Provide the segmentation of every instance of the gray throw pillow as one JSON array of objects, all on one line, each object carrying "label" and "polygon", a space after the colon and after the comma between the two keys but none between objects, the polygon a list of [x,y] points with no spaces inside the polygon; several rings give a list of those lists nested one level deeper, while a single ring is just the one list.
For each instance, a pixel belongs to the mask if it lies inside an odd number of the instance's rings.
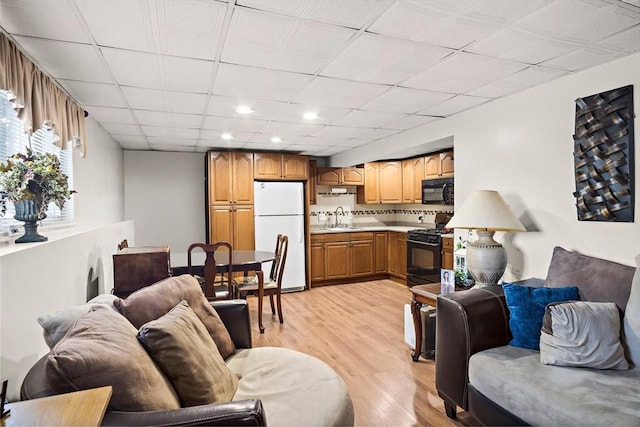
[{"label": "gray throw pillow", "polygon": [[549,365],[603,369],[625,370],[629,368],[620,339],[620,315],[615,303],[607,303],[583,301],[572,301],[574,302],[554,303],[547,305],[540,340],[540,357],[541,363]]},{"label": "gray throw pillow", "polygon": [[628,359],[636,366],[640,366],[640,253],[636,257],[637,266],[633,280],[630,295],[627,304],[623,324],[624,342]]},{"label": "gray throw pillow", "polygon": [[52,314],[46,314],[37,318],[38,323],[42,326],[44,339],[50,349],[54,347],[56,343],[60,341],[73,326],[78,319],[90,311],[92,306],[98,304],[105,304],[115,311],[114,302],[117,297],[111,294],[101,294],[92,299],[85,304],[74,306],[59,310]]}]

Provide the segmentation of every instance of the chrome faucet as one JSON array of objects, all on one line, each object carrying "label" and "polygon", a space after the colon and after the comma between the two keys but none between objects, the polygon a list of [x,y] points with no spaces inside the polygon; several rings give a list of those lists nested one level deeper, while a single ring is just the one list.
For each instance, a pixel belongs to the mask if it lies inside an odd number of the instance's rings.
[{"label": "chrome faucet", "polygon": [[344,210],[342,206],[338,206],[335,211],[334,216],[335,214],[335,227],[339,227],[341,224],[338,215],[338,213],[339,209],[344,216]]}]

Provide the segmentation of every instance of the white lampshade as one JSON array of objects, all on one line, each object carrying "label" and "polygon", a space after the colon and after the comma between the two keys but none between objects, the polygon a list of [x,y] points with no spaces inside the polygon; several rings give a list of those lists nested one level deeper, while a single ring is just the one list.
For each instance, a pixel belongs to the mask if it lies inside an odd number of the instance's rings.
[{"label": "white lampshade", "polygon": [[461,208],[457,210],[452,218],[444,228],[456,228],[499,231],[526,231],[526,229],[514,214],[504,200],[497,191],[487,190],[478,190],[471,194],[464,203]]},{"label": "white lampshade", "polygon": [[447,223],[446,228],[452,228],[475,229],[478,236],[477,240],[468,244],[467,249],[467,267],[476,282],[477,287],[492,285],[497,283],[504,273],[507,263],[507,254],[502,245],[493,239],[494,231],[527,231],[497,191],[480,190],[473,193],[455,213],[452,219]]}]

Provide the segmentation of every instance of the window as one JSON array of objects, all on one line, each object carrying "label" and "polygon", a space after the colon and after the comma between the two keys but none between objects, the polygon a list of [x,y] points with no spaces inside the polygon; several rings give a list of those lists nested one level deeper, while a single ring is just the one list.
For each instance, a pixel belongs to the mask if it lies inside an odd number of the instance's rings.
[{"label": "window", "polygon": [[[24,131],[24,123],[18,118],[9,101],[6,92],[0,90],[0,162],[5,163],[8,158],[17,152],[24,152],[29,144],[29,137]],[[32,134],[30,138],[31,147],[34,152],[47,152],[56,155],[60,162],[62,171],[68,176],[69,187],[73,190],[73,154],[71,144],[68,144],[67,148],[63,150],[53,145],[55,135],[53,131],[42,128]],[[47,212],[47,218],[42,221],[43,224],[69,222],[73,220],[73,196],[66,202],[62,212],[53,202],[49,206]],[[14,208],[12,203],[7,203],[7,213],[0,219],[0,226],[4,228],[12,224],[21,224],[13,219]]]}]

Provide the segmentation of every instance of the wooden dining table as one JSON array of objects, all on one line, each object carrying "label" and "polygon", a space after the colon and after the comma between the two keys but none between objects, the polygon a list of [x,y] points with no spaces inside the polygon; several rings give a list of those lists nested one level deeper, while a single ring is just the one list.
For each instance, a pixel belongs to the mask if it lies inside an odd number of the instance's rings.
[{"label": "wooden dining table", "polygon": [[[260,333],[264,333],[264,328],[262,320],[262,310],[264,290],[264,275],[262,271],[262,264],[275,260],[275,253],[267,251],[247,250],[232,250],[232,260],[231,269],[232,273],[241,272],[246,276],[251,272],[255,272],[258,280],[258,301],[259,323]],[[192,265],[191,273],[188,266],[182,266],[172,267],[172,276],[187,274],[198,275],[204,277],[204,252],[200,261],[196,258],[198,254],[194,254],[195,262],[202,264]],[[230,264],[228,251],[220,250],[215,253],[216,271],[219,273],[228,273]],[[211,297],[206,292],[204,296]]]}]

